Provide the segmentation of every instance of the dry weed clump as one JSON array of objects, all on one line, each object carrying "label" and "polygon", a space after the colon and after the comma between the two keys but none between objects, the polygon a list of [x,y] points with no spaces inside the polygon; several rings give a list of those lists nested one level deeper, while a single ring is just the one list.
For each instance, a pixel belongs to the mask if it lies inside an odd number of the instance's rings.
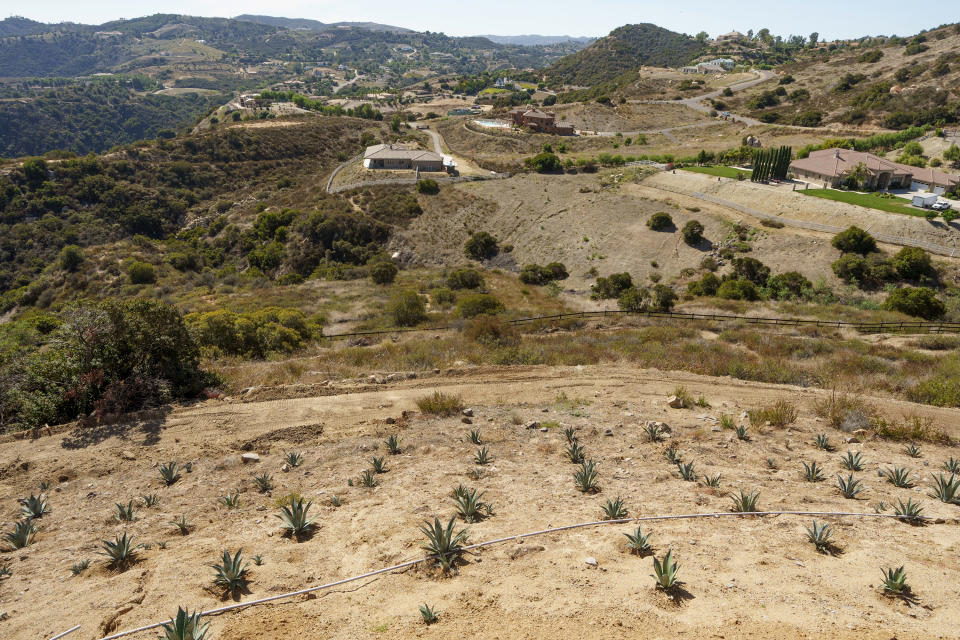
[{"label": "dry weed clump", "polygon": [[825,419],[830,426],[845,432],[850,432],[860,429],[868,428],[877,413],[875,408],[864,401],[859,397],[833,391],[828,398],[816,401],[814,405],[814,411],[817,416]]},{"label": "dry weed clump", "polygon": [[935,426],[927,419],[914,415],[904,416],[902,421],[889,421],[883,417],[874,418],[871,428],[877,436],[887,440],[912,442],[919,441],[942,444],[951,444],[951,440],[945,432]]},{"label": "dry weed clump", "polygon": [[443,393],[444,392],[436,391],[434,393],[417,399],[416,403],[419,410],[424,413],[444,417],[455,415],[463,409],[464,405],[463,401],[461,397]]},{"label": "dry weed clump", "polygon": [[789,401],[781,399],[776,402],[772,405],[748,411],[748,417],[753,427],[758,428],[769,423],[772,427],[784,428],[794,423],[798,416],[798,411],[794,404]]}]

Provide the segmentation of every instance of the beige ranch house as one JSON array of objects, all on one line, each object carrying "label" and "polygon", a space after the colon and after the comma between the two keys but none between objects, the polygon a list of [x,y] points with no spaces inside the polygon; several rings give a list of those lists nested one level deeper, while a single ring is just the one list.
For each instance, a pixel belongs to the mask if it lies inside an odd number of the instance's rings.
[{"label": "beige ranch house", "polygon": [[867,176],[863,183],[863,187],[868,190],[909,189],[916,191],[927,191],[937,195],[956,190],[960,177],[929,168],[919,168],[894,162],[873,154],[844,149],[835,148],[811,152],[807,158],[795,160],[790,165],[790,169],[797,178],[811,182],[819,182],[834,188],[839,187],[846,183],[850,175],[862,163],[866,169]]},{"label": "beige ranch house", "polygon": [[429,151],[409,148],[403,145],[379,144],[367,148],[364,154],[363,166],[367,169],[406,170],[418,170],[424,172],[439,172],[444,171],[444,158],[439,154]]}]

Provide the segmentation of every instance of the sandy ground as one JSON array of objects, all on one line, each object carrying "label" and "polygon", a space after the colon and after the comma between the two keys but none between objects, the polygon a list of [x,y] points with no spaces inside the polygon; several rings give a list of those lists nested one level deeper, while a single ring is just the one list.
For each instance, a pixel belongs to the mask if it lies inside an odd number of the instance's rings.
[{"label": "sandy ground", "polygon": [[[43,638],[80,623],[74,638],[89,639],[165,618],[180,605],[208,608],[224,604],[209,567],[224,548],[263,556],[263,566],[251,566],[247,601],[361,573],[421,556],[418,524],[428,517],[453,515],[449,492],[460,483],[481,488],[496,514],[469,527],[471,540],[479,541],[599,518],[601,502],[621,495],[633,515],[728,511],[726,492],[742,487],[761,490],[761,508],[869,512],[878,500],[923,499],[925,514],[946,520],[920,528],[888,520],[831,519],[840,555],[819,555],[804,537],[809,518],[686,520],[647,524],[658,557],[671,548],[681,564],[682,591],[676,601],[653,589],[652,560],[627,554],[621,525],[575,530],[491,547],[472,555],[453,578],[420,568],[350,584],[312,598],[302,597],[210,618],[214,638],[357,637],[611,638],[660,637],[731,638],[960,638],[960,614],[954,606],[960,581],[958,509],[924,497],[930,474],[955,450],[924,444],[922,459],[907,458],[902,445],[868,439],[861,444],[843,445],[843,435],[811,418],[811,402],[826,392],[646,370],[605,367],[459,370],[372,388],[331,385],[328,396],[246,403],[214,401],[178,408],[153,421],[71,431],[1,444],[0,491],[5,521],[15,518],[17,499],[48,480],[51,512],[43,517],[35,544],[0,556],[14,574],[0,583],[0,636],[12,639]],[[775,401],[787,397],[800,407],[800,420],[788,429],[763,429],[745,443],[715,426],[714,418]],[[313,500],[320,529],[300,543],[280,536],[274,501],[294,490]],[[639,427],[645,420],[662,420],[671,426],[670,442],[703,474],[723,474],[720,490],[681,480],[662,454],[668,443],[649,443]],[[599,462],[601,494],[583,495],[572,487],[573,466],[562,457],[562,426],[574,426],[589,456]],[[99,541],[125,530],[152,545],[128,571],[109,571],[96,554]],[[455,418],[430,418],[414,411],[414,399],[436,389],[461,394],[474,413],[472,428]],[[867,487],[864,500],[843,500],[833,487],[841,451],[861,450],[868,465],[858,475]],[[388,471],[374,490],[348,485],[375,455],[385,455],[382,438],[399,433],[404,453],[387,457]],[[912,603],[880,595],[880,567],[905,565],[916,599]],[[112,521],[113,504],[150,492],[160,494],[159,506],[139,510],[137,521],[124,526]],[[480,480],[469,477],[475,447],[464,440],[468,429],[479,427],[494,459]],[[918,489],[897,489],[877,478],[876,470],[896,464],[918,471]],[[956,432],[960,412],[884,401],[889,414],[918,410]],[[711,403],[709,408],[667,409],[664,400],[679,383]],[[154,465],[165,460],[193,463],[192,471],[171,487],[163,487]],[[822,463],[827,480],[819,484],[801,481],[801,460]],[[251,476],[266,470],[275,476],[273,495],[257,494]],[[416,609],[425,601],[441,611],[440,623],[426,628]],[[235,487],[241,491],[241,505],[232,511],[216,505],[216,498]],[[280,470],[282,452],[303,451],[304,465],[285,473]],[[166,523],[184,513],[196,526],[189,536],[180,536]],[[841,449],[831,454],[814,448],[812,437],[824,430]],[[86,573],[71,578],[70,564],[86,557],[93,561]],[[260,454],[260,462],[243,466],[238,455],[247,448]],[[343,496],[340,508],[327,505],[332,494]],[[539,420],[547,432],[521,426]]]}]

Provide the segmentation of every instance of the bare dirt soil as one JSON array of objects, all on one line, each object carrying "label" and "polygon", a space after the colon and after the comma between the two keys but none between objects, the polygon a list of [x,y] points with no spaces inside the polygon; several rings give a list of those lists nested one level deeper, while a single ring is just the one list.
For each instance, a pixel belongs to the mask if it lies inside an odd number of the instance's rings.
[{"label": "bare dirt soil", "polygon": [[[175,409],[151,421],[78,429],[1,443],[0,492],[5,530],[18,512],[17,502],[47,480],[51,511],[41,519],[35,544],[0,556],[13,574],[0,582],[0,636],[14,640],[44,638],[80,623],[72,638],[88,639],[169,617],[179,605],[205,609],[234,601],[213,587],[211,566],[225,549],[264,556],[262,566],[251,565],[247,601],[366,572],[422,556],[419,523],[436,515],[446,520],[454,513],[450,491],[459,484],[480,488],[496,509],[493,516],[468,527],[472,542],[598,519],[603,500],[622,497],[632,515],[724,512],[730,509],[729,491],[759,490],[761,509],[873,512],[873,504],[922,499],[925,513],[944,522],[918,527],[888,519],[818,518],[835,526],[836,556],[820,555],[804,538],[810,517],[725,518],[644,523],[658,558],[671,548],[681,565],[682,589],[670,597],[653,589],[651,558],[628,554],[623,534],[634,527],[615,525],[557,533],[489,547],[470,555],[453,578],[426,568],[388,574],[318,593],[210,618],[212,635],[219,639],[298,637],[633,638],[637,637],[756,638],[957,638],[960,620],[955,604],[960,576],[960,509],[925,497],[931,474],[956,450],[924,443],[921,458],[907,457],[903,445],[871,438],[853,444],[812,416],[812,403],[827,392],[647,370],[606,367],[465,369],[370,389],[329,385],[328,396],[254,402],[214,400]],[[715,420],[780,399],[794,401],[801,417],[791,427],[751,429],[751,441],[740,441]],[[320,528],[301,543],[281,536],[276,503],[294,491],[313,501]],[[564,426],[573,426],[589,457],[599,462],[601,494],[578,493],[571,478],[574,466],[563,457]],[[151,545],[127,571],[109,570],[97,553],[101,541],[124,531]],[[470,427],[457,416],[437,419],[415,412],[415,399],[435,390],[459,394],[474,412]],[[856,475],[867,487],[861,500],[843,500],[834,487],[843,451],[862,451],[867,467]],[[877,400],[890,415],[918,412],[958,435],[959,411]],[[684,481],[662,454],[670,444],[703,475],[722,475],[719,489]],[[880,593],[880,568],[905,566],[913,599],[887,598]],[[150,492],[161,496],[157,507],[141,507],[133,523],[113,522],[114,505]],[[347,485],[375,456],[385,456],[388,470],[374,489]],[[473,478],[475,449],[466,439],[469,428],[479,428],[493,458],[480,479]],[[917,489],[897,489],[876,476],[878,468],[909,467],[917,474]],[[710,403],[708,408],[668,409],[664,401],[678,384]],[[170,460],[193,465],[173,486],[164,487],[155,465]],[[663,420],[672,430],[667,442],[649,443],[640,426],[647,420]],[[803,482],[801,461],[816,461],[825,468],[825,482]],[[252,475],[271,472],[277,485],[270,495],[257,493]],[[425,627],[416,609],[425,602],[441,611],[438,624]],[[304,464],[285,473],[280,468],[284,451],[302,451]],[[388,456],[381,441],[391,433],[401,436],[402,455]],[[181,537],[168,522],[184,513],[196,528]],[[240,490],[240,507],[227,510],[216,499],[233,489]],[[811,443],[823,431],[840,450],[829,454]],[[90,569],[71,577],[69,566],[89,557]],[[260,454],[259,462],[243,465],[239,455],[247,450]],[[342,507],[329,506],[331,495],[342,496]]]}]

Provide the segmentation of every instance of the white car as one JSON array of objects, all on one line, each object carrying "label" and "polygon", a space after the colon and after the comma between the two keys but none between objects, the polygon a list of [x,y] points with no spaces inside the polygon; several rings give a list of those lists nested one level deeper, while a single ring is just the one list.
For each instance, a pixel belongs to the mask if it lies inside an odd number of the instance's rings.
[{"label": "white car", "polygon": [[943,211],[951,208],[951,203],[947,202],[938,202],[931,205],[931,209],[939,211]]}]

